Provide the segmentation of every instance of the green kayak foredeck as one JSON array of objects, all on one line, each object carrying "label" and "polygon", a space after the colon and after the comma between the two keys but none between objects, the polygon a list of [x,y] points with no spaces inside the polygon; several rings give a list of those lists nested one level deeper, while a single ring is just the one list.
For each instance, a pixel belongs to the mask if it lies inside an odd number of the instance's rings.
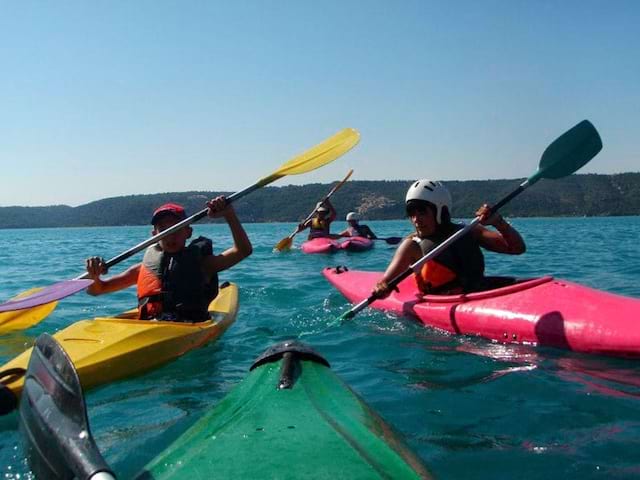
[{"label": "green kayak foredeck", "polygon": [[384,421],[370,409],[327,366],[307,360],[297,363],[296,380],[291,389],[277,389],[282,360],[258,367],[210,412],[201,419],[149,465],[142,477],[158,479],[206,479],[219,478],[234,479],[267,478],[290,479],[312,478],[316,479],[429,478],[429,474],[418,458],[404,444]]}]

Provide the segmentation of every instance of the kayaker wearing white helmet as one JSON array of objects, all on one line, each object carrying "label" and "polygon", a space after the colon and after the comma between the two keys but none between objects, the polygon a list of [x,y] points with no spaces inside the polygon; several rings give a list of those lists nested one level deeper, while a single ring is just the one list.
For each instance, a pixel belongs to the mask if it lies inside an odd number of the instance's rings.
[{"label": "kayaker wearing white helmet", "polygon": [[[252,245],[233,208],[222,195],[207,202],[208,216],[212,218],[225,218],[233,236],[234,245],[221,253],[214,255],[211,240],[201,236],[186,245],[192,234],[192,227],[186,226],[163,238],[158,243],[147,248],[142,262],[131,267],[124,272],[105,279],[101,278],[101,274],[106,273],[105,260],[99,257],[93,257],[86,260],[86,268],[90,278],[95,281],[86,289],[89,294],[98,295],[117,291],[137,284],[139,309],[139,318],[184,321],[201,321],[209,318],[208,305],[218,293],[218,272],[228,269],[252,253]],[[151,222],[153,226],[152,235],[156,235],[185,219],[186,213],[183,207],[174,203],[167,203],[157,208],[153,213]]]},{"label": "kayaker wearing white helmet", "polygon": [[346,230],[345,230],[338,235],[341,237],[353,237],[357,236],[364,237],[368,239],[376,239],[377,237],[370,228],[370,227],[364,224],[359,224],[360,216],[355,212],[349,212],[346,217],[346,221],[348,222],[348,226]]},{"label": "kayaker wearing white helmet", "polygon": [[330,233],[330,226],[337,216],[336,210],[328,198],[324,202],[320,202],[316,207],[316,210],[312,218],[297,227],[299,232],[309,227],[310,231],[308,237],[309,240],[316,238],[338,238],[338,235],[334,235]]},{"label": "kayaker wearing white helmet", "polygon": [[[485,203],[475,213],[482,221],[474,229],[451,245],[435,258],[425,263],[419,275],[415,275],[419,289],[425,294],[453,294],[483,290],[487,288],[484,273],[485,265],[481,247],[494,252],[509,254],[521,254],[525,252],[525,244],[519,233],[498,212],[490,216],[490,207]],[[442,182],[422,179],[413,183],[408,189],[405,201],[407,214],[415,229],[415,233],[405,239],[398,248],[392,260],[374,291],[379,297],[386,297],[390,294],[387,282],[407,269],[411,265],[464,226],[451,222],[451,195]],[[495,230],[486,228],[482,225],[494,226]]]}]

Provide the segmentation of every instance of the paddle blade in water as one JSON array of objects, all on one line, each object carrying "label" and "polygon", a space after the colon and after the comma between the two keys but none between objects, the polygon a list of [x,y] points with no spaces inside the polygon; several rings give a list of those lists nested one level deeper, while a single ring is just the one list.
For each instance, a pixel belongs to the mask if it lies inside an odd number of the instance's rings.
[{"label": "paddle blade in water", "polygon": [[599,153],[603,145],[599,134],[593,125],[588,120],[584,120],[566,132],[549,145],[542,155],[537,172],[529,180],[530,184],[541,178],[554,179],[565,177],[577,171]]},{"label": "paddle blade in water", "polygon": [[279,241],[274,248],[276,250],[281,251],[290,249],[292,244],[293,239],[290,237],[286,237]]},{"label": "paddle blade in water", "polygon": [[384,238],[385,242],[391,245],[395,245],[401,242],[402,241],[402,237],[391,237],[387,238]]},{"label": "paddle blade in water", "polygon": [[50,303],[62,299],[88,287],[94,281],[87,279],[75,279],[60,282],[41,289],[38,289],[33,293],[27,296],[10,300],[0,305],[0,312],[5,312],[26,309]]},{"label": "paddle blade in water", "polygon": [[354,147],[359,141],[360,135],[355,129],[348,128],[339,132],[328,139],[282,165],[274,174],[279,176],[290,175],[295,175],[311,171],[333,161]]},{"label": "paddle blade in water", "polygon": [[[57,302],[48,303],[31,308],[20,310],[8,311],[0,313],[0,335],[11,331],[27,329],[36,324],[49,315],[57,307]],[[27,297],[41,291],[43,288],[33,288],[22,293],[11,299],[13,301]]]}]

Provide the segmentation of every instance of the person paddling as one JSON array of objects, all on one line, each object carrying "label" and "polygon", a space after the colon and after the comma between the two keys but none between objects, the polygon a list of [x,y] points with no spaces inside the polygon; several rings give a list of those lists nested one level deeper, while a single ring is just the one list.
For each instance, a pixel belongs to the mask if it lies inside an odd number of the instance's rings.
[{"label": "person paddling", "polygon": [[[524,253],[526,249],[525,242],[515,228],[511,225],[498,213],[490,215],[489,205],[483,204],[476,213],[481,222],[468,234],[459,239],[435,258],[424,264],[419,274],[414,275],[420,291],[424,294],[455,294],[479,291],[493,287],[484,276],[485,264],[481,247],[494,252],[517,255]],[[372,293],[382,299],[391,293],[387,283],[457,231],[463,228],[462,224],[452,223],[450,214],[452,202],[451,195],[442,182],[423,179],[413,183],[407,191],[405,202],[407,215],[414,226],[415,233],[406,238],[399,246],[391,262]],[[484,227],[493,225],[494,229]]]},{"label": "person paddling", "polygon": [[[99,295],[120,290],[137,284],[139,318],[184,321],[203,321],[209,318],[208,305],[218,294],[218,272],[228,269],[252,254],[252,245],[232,206],[227,204],[224,196],[219,196],[207,202],[207,215],[212,218],[224,218],[229,226],[233,237],[234,245],[220,254],[213,254],[212,240],[200,236],[187,245],[187,241],[192,235],[192,229],[189,225],[167,236],[146,249],[142,262],[129,268],[124,272],[106,279],[100,277],[106,271],[104,258],[92,257],[85,261],[89,278],[95,281],[86,289],[90,295]],[[174,203],[166,203],[154,211],[151,221],[153,226],[152,235],[156,235],[183,220],[187,217],[183,207]]]},{"label": "person paddling", "polygon": [[356,212],[349,212],[346,217],[346,221],[348,222],[348,226],[346,230],[345,230],[338,235],[341,237],[352,237],[357,236],[364,237],[368,239],[377,239],[377,237],[374,233],[369,226],[359,223],[360,217]]},{"label": "person paddling", "polygon": [[323,202],[319,203],[313,216],[308,220],[298,226],[298,231],[302,231],[308,228],[310,229],[308,237],[309,240],[316,238],[337,238],[340,236],[330,233],[330,224],[336,219],[337,215],[336,211],[330,200],[328,198]]}]

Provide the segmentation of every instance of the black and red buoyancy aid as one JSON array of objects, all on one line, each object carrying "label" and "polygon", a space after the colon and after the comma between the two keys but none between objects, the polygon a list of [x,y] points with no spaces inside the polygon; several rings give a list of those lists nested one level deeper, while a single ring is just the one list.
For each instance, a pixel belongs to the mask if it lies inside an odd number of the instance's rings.
[{"label": "black and red buoyancy aid", "polygon": [[218,294],[218,278],[216,273],[211,279],[207,278],[203,270],[203,257],[213,254],[212,241],[204,237],[199,237],[193,241],[181,251],[174,254],[168,254],[162,251],[158,245],[153,245],[146,250],[142,263],[137,283],[139,310],[139,318],[144,319],[160,318],[166,319],[190,321],[201,321],[209,318],[208,307],[210,303]]},{"label": "black and red buoyancy aid", "polygon": [[[457,240],[435,258],[427,262],[423,265],[419,275],[415,276],[418,287],[422,292],[427,294],[460,293],[473,291],[481,282],[484,276],[484,257],[478,241],[469,233]],[[421,249],[424,256],[438,245],[443,240],[430,237],[426,238],[413,237]],[[463,227],[454,223],[452,231],[446,233],[445,238]]]}]

